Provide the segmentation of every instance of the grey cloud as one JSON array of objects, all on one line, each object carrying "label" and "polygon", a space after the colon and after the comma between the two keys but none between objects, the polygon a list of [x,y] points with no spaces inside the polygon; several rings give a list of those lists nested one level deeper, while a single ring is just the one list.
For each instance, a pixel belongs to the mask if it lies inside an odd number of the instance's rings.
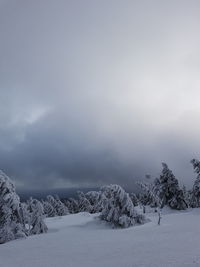
[{"label": "grey cloud", "polygon": [[88,1],[46,1],[0,1],[0,150],[1,168],[14,178],[19,186],[40,188],[44,187],[92,185],[116,182],[126,186],[132,186],[137,179],[141,179],[147,173],[152,173],[156,177],[159,173],[161,161],[166,161],[185,184],[191,185],[193,175],[189,160],[193,157],[199,157],[200,149],[198,139],[200,130],[198,126],[199,104],[199,63],[198,65],[200,38],[198,33],[200,24],[199,13],[199,1],[168,1],[164,3],[159,1]]}]

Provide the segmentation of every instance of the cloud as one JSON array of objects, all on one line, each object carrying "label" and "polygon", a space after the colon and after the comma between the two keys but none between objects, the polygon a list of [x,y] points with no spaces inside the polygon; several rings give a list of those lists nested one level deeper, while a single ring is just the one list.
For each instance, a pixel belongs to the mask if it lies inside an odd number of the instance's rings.
[{"label": "cloud", "polygon": [[185,184],[191,185],[193,176],[189,160],[193,157],[199,157],[200,149],[198,139],[200,130],[198,126],[199,109],[199,52],[200,38],[198,32],[200,22],[199,15],[199,1],[192,1],[192,5],[185,1],[170,1],[166,3],[143,1],[103,1],[99,2],[89,1],[41,1],[28,2],[22,0],[9,2],[0,1],[0,134],[0,148],[1,168],[14,178],[18,186],[41,188],[47,187],[100,185],[106,183],[119,183],[125,186],[134,186],[134,182],[150,172],[154,176],[159,175],[160,163],[165,160]]}]

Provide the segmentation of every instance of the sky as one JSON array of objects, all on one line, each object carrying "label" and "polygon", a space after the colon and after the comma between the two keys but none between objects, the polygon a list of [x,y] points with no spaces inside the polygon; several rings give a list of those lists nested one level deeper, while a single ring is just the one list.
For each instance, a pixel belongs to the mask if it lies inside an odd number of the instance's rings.
[{"label": "sky", "polygon": [[111,183],[117,183],[125,187],[133,188],[138,180],[145,179],[145,174],[151,174],[153,178],[158,177],[161,170],[161,162],[166,162],[180,181],[180,183],[191,187],[195,178],[190,161],[193,158],[200,158],[200,119],[200,78],[199,74],[200,68],[200,2],[196,0],[141,1],[131,0],[33,0],[0,0],[0,168],[15,181],[17,188],[32,189],[99,186]]}]

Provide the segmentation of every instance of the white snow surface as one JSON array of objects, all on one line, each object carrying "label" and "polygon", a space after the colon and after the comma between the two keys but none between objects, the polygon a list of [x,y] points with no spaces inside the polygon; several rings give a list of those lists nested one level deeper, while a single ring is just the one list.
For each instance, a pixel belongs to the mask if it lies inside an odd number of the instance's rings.
[{"label": "white snow surface", "polygon": [[160,227],[157,224],[157,215],[152,213],[147,214],[152,221],[140,226],[136,226],[126,229],[113,229],[105,223],[96,219],[97,215],[93,215],[85,213],[45,219],[49,229],[48,234],[43,234],[29,237],[25,239],[16,240],[0,245],[0,266],[5,267],[145,267],[174,267],[179,267],[200,266],[200,209],[194,209],[182,212],[165,212],[162,218]]}]

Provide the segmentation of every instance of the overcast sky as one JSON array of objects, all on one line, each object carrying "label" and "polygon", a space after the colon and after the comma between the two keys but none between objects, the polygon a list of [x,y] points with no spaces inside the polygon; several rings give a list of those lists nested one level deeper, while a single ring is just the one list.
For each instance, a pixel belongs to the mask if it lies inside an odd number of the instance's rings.
[{"label": "overcast sky", "polygon": [[166,162],[183,184],[191,186],[194,179],[192,167],[189,161],[194,157],[200,158],[200,33],[200,1],[168,0],[169,1],[99,0],[0,0],[0,168],[15,180],[17,186],[23,188],[49,188],[78,186],[93,186],[111,183],[118,183],[124,186],[133,187],[136,180],[144,178],[146,173],[158,176],[161,168],[161,162]]}]

